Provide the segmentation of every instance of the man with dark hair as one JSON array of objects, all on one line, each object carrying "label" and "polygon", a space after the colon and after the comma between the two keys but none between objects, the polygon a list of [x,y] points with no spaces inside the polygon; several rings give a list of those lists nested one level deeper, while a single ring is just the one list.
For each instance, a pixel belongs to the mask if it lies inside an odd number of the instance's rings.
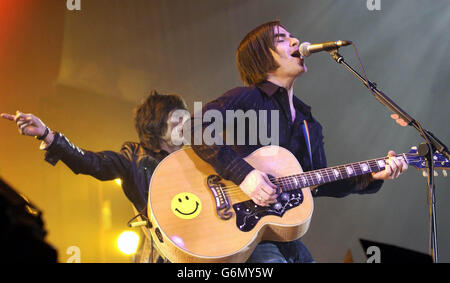
[{"label": "man with dark hair", "polygon": [[272,55],[271,50],[275,50],[274,30],[281,25],[279,21],[273,21],[268,23],[264,24],[247,34],[241,42],[236,53],[236,62],[241,79],[243,83],[249,86],[256,85],[267,79],[267,73],[271,71],[276,70],[279,66]]},{"label": "man with dark hair", "polygon": [[169,118],[175,110],[186,110],[186,106],[180,95],[167,95],[152,91],[150,95],[139,105],[134,109],[134,117],[135,127],[141,142],[125,142],[119,152],[110,151],[94,152],[78,148],[69,141],[62,133],[52,131],[37,117],[32,114],[25,114],[17,111],[15,115],[1,113],[1,117],[16,122],[21,135],[33,136],[42,141],[40,148],[46,150],[45,160],[54,166],[60,160],[64,163],[76,174],[90,175],[102,181],[120,178],[125,195],[133,204],[138,211],[143,210],[146,206],[151,175],[160,161],[181,147],[174,144],[174,138],[172,134],[174,130],[180,129],[179,135],[181,140],[181,125],[183,118],[173,121]]},{"label": "man with dark hair", "polygon": [[40,148],[46,150],[45,160],[54,166],[60,160],[64,163],[76,174],[90,175],[99,180],[111,180],[119,178],[122,180],[122,186],[124,193],[138,211],[145,210],[148,197],[148,191],[151,177],[159,162],[171,153],[181,148],[176,142],[177,138],[182,139],[181,126],[184,118],[179,116],[174,120],[171,114],[177,110],[186,110],[186,106],[180,95],[167,95],[152,91],[150,95],[139,105],[134,109],[134,117],[135,127],[141,142],[125,142],[119,152],[110,151],[94,152],[78,148],[74,145],[61,133],[52,131],[37,117],[32,114],[25,114],[17,111],[15,115],[1,113],[1,117],[16,122],[21,135],[33,136],[42,141]]},{"label": "man with dark hair", "polygon": [[[177,95],[163,95],[159,94],[155,91],[152,91],[152,94],[138,106],[135,108],[134,115],[134,124],[140,140],[140,144],[145,148],[150,149],[154,151],[158,151],[162,149],[169,153],[180,148],[178,147],[174,147],[173,142],[167,135],[173,133],[167,129],[172,129],[179,125],[179,120],[168,122],[168,119],[175,110],[185,110],[186,106],[183,100]],[[175,121],[176,125],[172,125]]]},{"label": "man with dark hair", "polygon": [[[246,35],[239,46],[236,55],[237,66],[242,80],[249,87],[239,87],[231,90],[203,107],[202,113],[211,110],[218,111],[225,117],[227,111],[241,111],[255,110],[259,121],[260,111],[279,111],[278,137],[279,145],[289,150],[298,160],[304,171],[308,171],[327,167],[321,124],[311,115],[311,108],[294,95],[294,80],[308,70],[299,52],[299,40],[291,35],[277,20],[259,26]],[[266,174],[252,167],[243,158],[262,146],[260,141],[255,145],[237,145],[236,141],[226,141],[219,144],[208,145],[204,144],[191,146],[202,159],[211,164],[219,175],[234,182],[259,206],[268,206],[277,202],[276,186],[271,182]],[[352,193],[364,194],[377,192],[383,184],[383,180],[396,178],[407,169],[407,164],[394,158],[395,152],[389,151],[389,159],[385,170],[377,173],[364,175],[319,186],[312,194],[316,197],[320,196],[343,197]],[[313,258],[300,240],[290,242],[260,242],[247,262],[313,262]],[[245,137],[249,137],[249,131],[258,131],[258,128],[246,129]],[[205,129],[212,123],[203,121],[201,129]],[[245,121],[227,121],[225,123],[245,123]],[[266,124],[272,125],[270,117]],[[196,135],[194,126],[192,135]],[[221,134],[225,139],[229,135]],[[270,129],[266,127],[268,134]]]}]

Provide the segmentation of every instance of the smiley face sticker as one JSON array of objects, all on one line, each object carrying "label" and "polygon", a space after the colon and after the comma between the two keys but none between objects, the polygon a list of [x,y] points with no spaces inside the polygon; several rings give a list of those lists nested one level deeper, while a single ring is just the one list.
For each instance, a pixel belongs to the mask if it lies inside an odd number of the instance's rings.
[{"label": "smiley face sticker", "polygon": [[174,214],[178,217],[184,219],[192,219],[196,217],[200,214],[202,208],[202,204],[200,199],[196,195],[186,192],[175,195],[171,202],[171,209]]}]

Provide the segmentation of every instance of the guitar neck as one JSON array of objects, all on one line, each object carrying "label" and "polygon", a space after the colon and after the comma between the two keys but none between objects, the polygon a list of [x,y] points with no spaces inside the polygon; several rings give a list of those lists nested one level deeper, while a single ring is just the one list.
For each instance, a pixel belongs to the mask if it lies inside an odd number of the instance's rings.
[{"label": "guitar neck", "polygon": [[[366,174],[381,171],[385,169],[387,157],[364,161],[315,170],[306,172],[300,174],[276,178],[272,181],[275,183],[284,191],[288,191],[306,187],[316,186],[332,182]],[[402,159],[409,163],[409,154],[396,155],[396,159]]]}]

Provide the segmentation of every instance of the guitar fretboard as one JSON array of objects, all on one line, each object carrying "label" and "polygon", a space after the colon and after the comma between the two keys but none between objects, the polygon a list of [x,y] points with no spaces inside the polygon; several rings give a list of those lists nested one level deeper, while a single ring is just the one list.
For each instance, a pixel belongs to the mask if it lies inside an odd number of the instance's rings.
[{"label": "guitar fretboard", "polygon": [[[332,167],[305,172],[300,174],[276,178],[271,181],[275,184],[277,184],[282,191],[288,191],[306,187],[321,185],[327,183],[345,179],[370,173],[381,171],[385,169],[387,157],[353,163]],[[408,154],[396,155],[398,159],[404,159],[408,164]]]}]

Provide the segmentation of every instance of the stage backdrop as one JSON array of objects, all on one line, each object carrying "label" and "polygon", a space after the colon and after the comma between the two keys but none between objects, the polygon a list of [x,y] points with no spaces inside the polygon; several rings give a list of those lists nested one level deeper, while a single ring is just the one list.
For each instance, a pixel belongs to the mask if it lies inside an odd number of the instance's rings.
[{"label": "stage backdrop", "polygon": [[[414,118],[448,144],[450,140],[448,125],[450,98],[450,41],[447,33],[450,22],[450,7],[447,1],[380,0],[380,10],[369,10],[366,0],[317,0],[313,1],[273,0],[194,0],[81,0],[81,11],[67,11],[64,1],[41,1],[34,3],[13,0],[0,3],[0,43],[0,112],[13,112],[18,109],[36,114],[53,129],[61,131],[75,144],[89,150],[118,150],[124,141],[138,139],[133,127],[132,108],[153,89],[182,95],[192,111],[194,101],[208,102],[231,88],[241,85],[235,63],[235,51],[242,37],[251,29],[264,22],[277,19],[301,41],[319,42],[343,39],[355,42],[369,78]],[[0,175],[42,208],[49,232],[48,240],[58,248],[60,262],[71,258],[66,252],[70,246],[80,246],[83,262],[129,260],[111,248],[118,233],[126,228],[126,221],[133,216],[131,206],[115,182],[100,182],[88,176],[76,176],[62,164],[53,167],[43,161],[43,154],[34,140],[20,136],[12,124],[1,120]],[[318,198],[309,232],[302,239],[318,262],[342,262],[347,251],[351,251],[356,262],[363,262],[367,258],[357,239],[362,238],[395,245],[427,253],[429,226],[425,177],[412,168],[398,180],[386,182],[381,191],[373,195],[353,195],[342,199]],[[402,128],[389,118],[390,113],[345,69],[334,62],[326,52],[306,59],[309,71],[296,81],[295,95],[311,106],[314,115],[324,126],[325,145],[329,166],[384,156],[390,148],[401,153],[422,141],[413,128]],[[450,262],[450,205],[449,181],[440,175],[436,180],[438,234],[441,261]],[[347,62],[360,70],[352,47],[340,49]]]}]

